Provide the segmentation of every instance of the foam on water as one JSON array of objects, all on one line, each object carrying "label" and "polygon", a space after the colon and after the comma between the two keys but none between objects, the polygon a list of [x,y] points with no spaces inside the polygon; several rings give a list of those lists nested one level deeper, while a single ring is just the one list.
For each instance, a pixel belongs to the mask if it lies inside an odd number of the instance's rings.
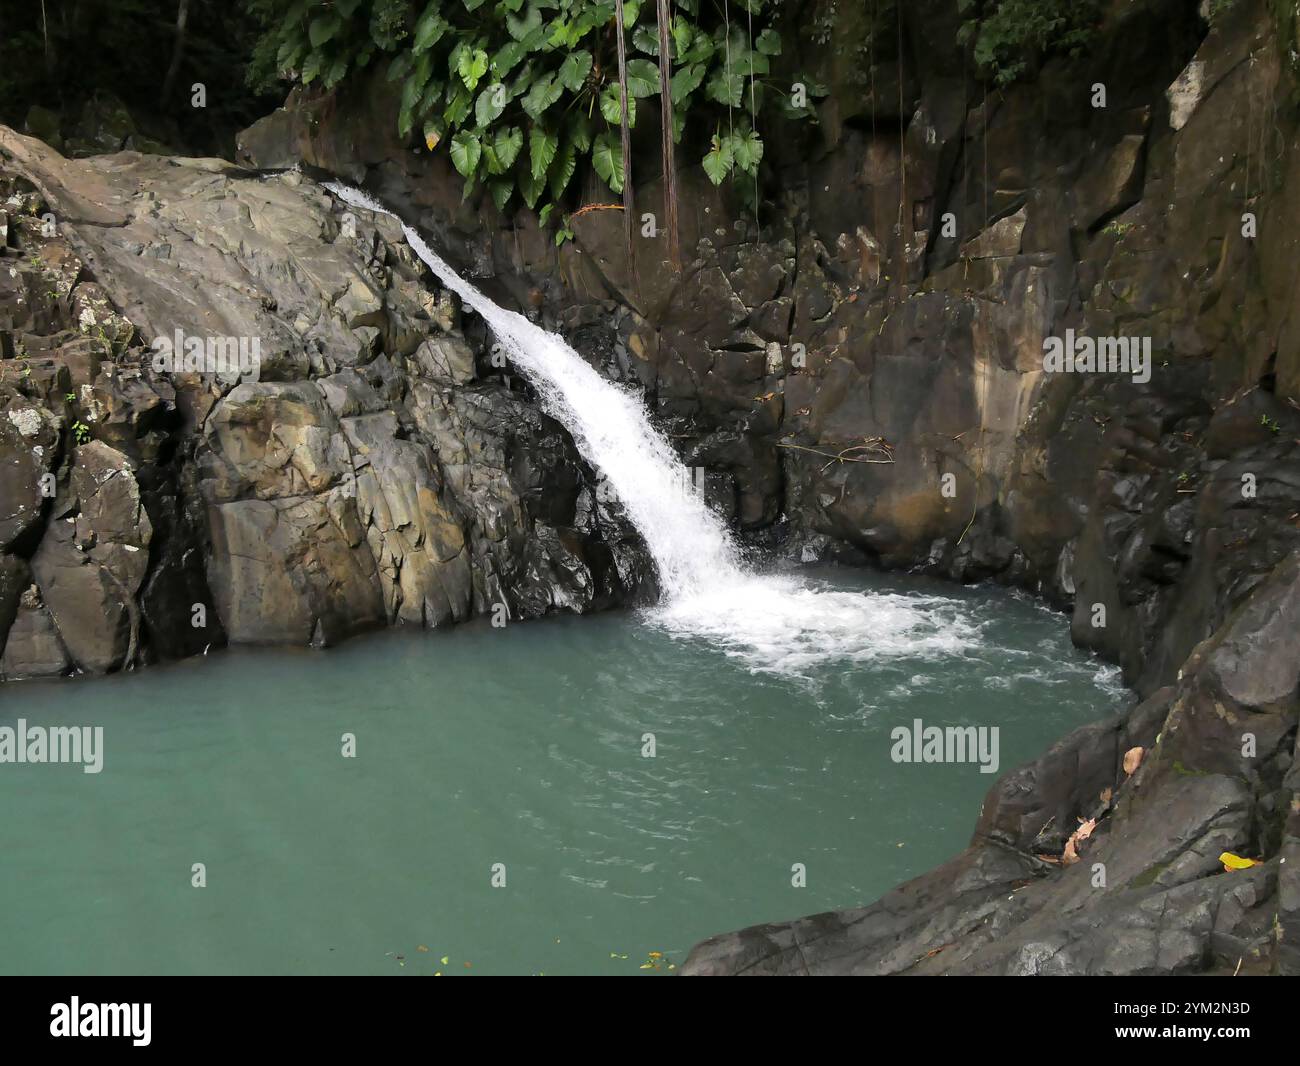
[{"label": "foam on water", "polygon": [[954,654],[978,642],[978,628],[954,599],[833,591],[805,579],[748,573],[726,527],[697,494],[682,490],[690,476],[666,439],[652,425],[644,405],[634,393],[602,377],[566,341],[493,302],[454,271],[413,229],[367,194],[335,182],[326,186],[345,203],[396,219],[412,249],[448,289],[483,318],[511,360],[535,388],[547,413],[567,428],[584,458],[608,480],[655,561],[663,594],[662,604],[647,613],[650,620],[674,635],[706,639],[755,670],[798,674],[827,661],[862,661],[884,656]]}]

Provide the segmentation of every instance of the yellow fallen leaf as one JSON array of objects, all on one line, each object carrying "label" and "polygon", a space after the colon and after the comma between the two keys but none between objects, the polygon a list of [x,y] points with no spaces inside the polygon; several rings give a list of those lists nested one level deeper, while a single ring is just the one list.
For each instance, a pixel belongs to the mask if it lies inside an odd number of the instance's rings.
[{"label": "yellow fallen leaf", "polygon": [[[443,965],[448,965],[449,961],[449,956],[444,956],[440,958],[440,963]],[[629,113],[630,115],[630,108]]]},{"label": "yellow fallen leaf", "polygon": [[1081,822],[1074,835],[1078,841],[1083,841],[1090,837],[1096,826],[1096,820],[1089,819]]},{"label": "yellow fallen leaf", "polygon": [[[427,953],[429,950],[427,946],[423,945],[417,945],[417,952],[423,952]],[[630,114],[630,108],[629,111]]]},{"label": "yellow fallen leaf", "polygon": [[1223,864],[1225,871],[1229,871],[1246,869],[1260,864],[1257,860],[1241,857],[1230,852],[1224,851],[1219,857],[1219,861]]},{"label": "yellow fallen leaf", "polygon": [[1100,795],[1100,800],[1103,805],[1109,806],[1113,797],[1113,789],[1109,788],[1104,789]]},{"label": "yellow fallen leaf", "polygon": [[1123,757],[1123,769],[1127,775],[1132,775],[1139,767],[1142,761],[1144,753],[1144,749],[1140,746],[1129,749]]},{"label": "yellow fallen leaf", "polygon": [[645,963],[647,964],[643,964],[639,967],[641,970],[645,970],[655,968],[649,963]]}]

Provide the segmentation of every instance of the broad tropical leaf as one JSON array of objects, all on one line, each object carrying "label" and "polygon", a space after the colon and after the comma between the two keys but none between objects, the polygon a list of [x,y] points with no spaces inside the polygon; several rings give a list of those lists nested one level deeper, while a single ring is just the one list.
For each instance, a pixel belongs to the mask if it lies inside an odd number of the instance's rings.
[{"label": "broad tropical leaf", "polygon": [[598,175],[616,193],[622,193],[624,178],[620,142],[611,132],[606,131],[597,136],[594,142],[592,152],[592,163]]},{"label": "broad tropical leaf", "polygon": [[715,186],[720,185],[736,164],[732,148],[728,142],[716,135],[712,138],[711,149],[702,160],[703,167],[710,180]]},{"label": "broad tropical leaf", "polygon": [[468,178],[474,174],[482,154],[482,149],[480,141],[477,135],[467,130],[461,130],[452,137],[450,153],[453,164],[461,175]]},{"label": "broad tropical leaf", "polygon": [[[644,59],[632,59],[627,62],[627,82],[629,97],[642,98],[648,97],[659,92],[659,70],[656,64]],[[629,111],[633,110],[629,105]]]},{"label": "broad tropical leaf", "polygon": [[558,150],[558,137],[539,126],[533,126],[530,131],[529,137],[530,165],[532,176],[536,178],[544,178]]},{"label": "broad tropical leaf", "polygon": [[570,54],[564,61],[560,69],[558,77],[560,82],[568,89],[575,92],[582,88],[593,66],[593,59],[591,53],[585,50],[580,50]]},{"label": "broad tropical leaf", "polygon": [[[621,104],[619,88],[617,83],[610,82],[602,93],[600,99],[600,108],[602,116],[612,125],[618,126],[621,122]],[[628,128],[634,128],[636,120],[636,98],[629,93],[628,104]]]}]

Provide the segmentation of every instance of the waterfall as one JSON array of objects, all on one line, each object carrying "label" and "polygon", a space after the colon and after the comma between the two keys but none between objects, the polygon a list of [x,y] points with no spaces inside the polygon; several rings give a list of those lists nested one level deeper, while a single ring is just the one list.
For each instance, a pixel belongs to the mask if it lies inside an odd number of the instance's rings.
[{"label": "waterfall", "polygon": [[349,205],[390,217],[399,223],[409,245],[440,281],[485,320],[502,349],[539,394],[543,409],[568,429],[582,455],[607,481],[645,542],[658,571],[663,601],[648,617],[677,636],[704,638],[757,670],[797,674],[828,660],[857,661],[887,656],[961,652],[979,636],[964,607],[951,598],[835,591],[803,578],[751,573],[742,565],[737,547],[722,521],[689,486],[688,472],[667,441],[652,425],[646,408],[632,391],[604,378],[562,338],[499,306],[456,273],[425,241],[417,231],[365,193],[338,182],[324,186]]},{"label": "waterfall", "polygon": [[688,485],[689,474],[666,439],[651,425],[646,408],[631,391],[603,378],[563,338],[543,330],[518,313],[500,307],[455,272],[414,229],[365,194],[340,184],[326,186],[348,204],[393,217],[400,223],[409,245],[446,287],[482,317],[509,358],[539,394],[543,410],[567,428],[584,458],[606,479],[645,542],[656,565],[664,595],[671,599],[741,575],[736,547],[721,520]]}]

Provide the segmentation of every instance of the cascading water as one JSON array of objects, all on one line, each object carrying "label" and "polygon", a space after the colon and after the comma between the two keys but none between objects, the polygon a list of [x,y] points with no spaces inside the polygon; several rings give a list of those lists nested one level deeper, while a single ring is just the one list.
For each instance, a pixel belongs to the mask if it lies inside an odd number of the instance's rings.
[{"label": "cascading water", "polygon": [[500,307],[455,272],[414,229],[365,193],[338,182],[325,186],[347,204],[396,219],[412,249],[443,284],[483,318],[506,353],[537,391],[544,409],[570,432],[582,456],[607,479],[652,554],[664,597],[649,617],[675,634],[705,638],[757,670],[796,674],[827,660],[864,660],[891,655],[959,652],[978,638],[977,628],[957,602],[947,598],[830,591],[809,580],[748,572],[724,524],[688,486],[688,473],[665,438],[654,428],[638,396],[605,379],[559,336],[543,330],[519,314]]}]

